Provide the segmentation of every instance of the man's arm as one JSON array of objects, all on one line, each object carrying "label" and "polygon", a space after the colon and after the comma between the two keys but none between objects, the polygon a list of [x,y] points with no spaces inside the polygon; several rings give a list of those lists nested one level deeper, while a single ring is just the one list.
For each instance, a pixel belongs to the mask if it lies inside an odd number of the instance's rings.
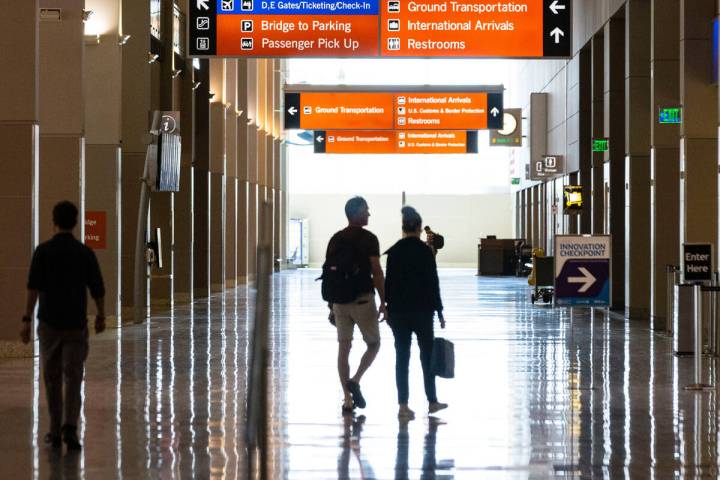
[{"label": "man's arm", "polygon": [[385,295],[385,281],[379,257],[373,255],[370,259],[371,270],[374,286],[377,291],[380,298],[379,315],[379,319],[382,315],[382,321],[384,321],[386,316]]},{"label": "man's arm", "polygon": [[37,302],[39,294],[37,290],[33,289],[27,289],[27,296],[25,314],[28,317],[32,318],[34,313],[35,306]]}]

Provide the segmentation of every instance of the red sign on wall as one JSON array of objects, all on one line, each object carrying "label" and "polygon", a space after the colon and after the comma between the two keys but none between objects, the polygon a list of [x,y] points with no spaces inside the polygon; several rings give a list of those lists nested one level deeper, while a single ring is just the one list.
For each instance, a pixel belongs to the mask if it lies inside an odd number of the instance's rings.
[{"label": "red sign on wall", "polygon": [[107,215],[105,211],[85,211],[85,244],[89,247],[96,250],[107,248]]}]

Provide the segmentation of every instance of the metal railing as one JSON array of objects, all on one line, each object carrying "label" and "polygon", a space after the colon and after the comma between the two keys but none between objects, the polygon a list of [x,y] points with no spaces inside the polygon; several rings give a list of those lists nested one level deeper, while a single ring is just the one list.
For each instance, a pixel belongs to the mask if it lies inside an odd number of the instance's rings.
[{"label": "metal railing", "polygon": [[269,334],[272,263],[272,232],[273,224],[271,203],[265,202],[261,217],[257,251],[257,268],[254,324],[251,337],[251,348],[247,397],[247,407],[246,430],[248,479],[259,480],[269,479],[268,472],[268,382]]}]

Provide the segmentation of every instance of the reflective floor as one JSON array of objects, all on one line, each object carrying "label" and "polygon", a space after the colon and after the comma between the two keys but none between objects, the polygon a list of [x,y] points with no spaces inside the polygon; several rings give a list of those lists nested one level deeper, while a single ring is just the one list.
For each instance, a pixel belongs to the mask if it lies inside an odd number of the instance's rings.
[{"label": "reflective floor", "polygon": [[[644,326],[581,309],[573,310],[530,305],[527,283],[514,278],[477,278],[470,269],[440,272],[448,327],[442,334],[456,343],[456,379],[438,381],[439,398],[451,407],[437,416],[427,417],[416,345],[411,365],[411,405],[419,414],[414,422],[397,422],[392,334],[384,325],[382,351],[362,383],[368,407],[353,418],[340,415],[341,394],[336,381],[336,340],[319,294],[318,271],[287,272],[274,276],[271,376],[271,479],[363,479],[608,478],[714,478],[718,472],[718,406],[716,393],[692,394],[681,389],[691,380],[692,359],[672,356],[669,339],[652,333]],[[79,455],[56,454],[39,444],[48,424],[37,361],[19,360],[0,362],[0,478],[141,478],[247,478],[244,433],[244,397],[247,381],[249,301],[247,289],[241,288],[194,305],[176,308],[172,314],[154,317],[148,325],[124,327],[92,338],[87,366],[82,429],[85,450]],[[356,365],[363,348],[357,340],[351,361]],[[715,380],[714,362],[708,362],[710,382]]]}]

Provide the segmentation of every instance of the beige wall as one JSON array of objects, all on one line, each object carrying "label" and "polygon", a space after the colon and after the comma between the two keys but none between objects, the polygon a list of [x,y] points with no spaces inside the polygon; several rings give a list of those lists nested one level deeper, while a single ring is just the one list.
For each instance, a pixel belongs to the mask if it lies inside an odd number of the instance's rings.
[{"label": "beige wall", "polygon": [[[476,267],[478,238],[494,234],[499,238],[512,238],[512,228],[513,218],[510,194],[488,194],[484,195],[407,195],[407,204],[416,208],[423,218],[424,223],[445,236],[445,245],[437,259],[440,266],[453,267]],[[309,218],[311,266],[320,266],[324,260],[327,242],[334,233],[348,224],[343,209],[349,195],[329,195],[289,194],[289,218]],[[369,204],[371,217],[367,228],[378,236],[382,253],[401,237],[400,218],[403,198],[399,195],[364,195]]]}]

